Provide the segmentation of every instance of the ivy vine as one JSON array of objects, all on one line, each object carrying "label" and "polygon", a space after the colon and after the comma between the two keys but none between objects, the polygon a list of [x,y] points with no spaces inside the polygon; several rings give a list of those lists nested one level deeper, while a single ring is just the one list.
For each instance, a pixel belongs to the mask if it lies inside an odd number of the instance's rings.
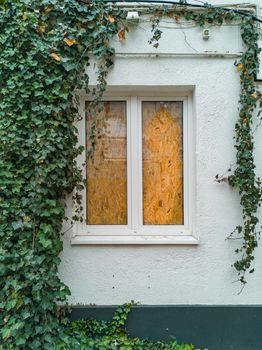
[{"label": "ivy vine", "polygon": [[[240,254],[240,258],[233,264],[238,272],[241,283],[246,284],[245,272],[253,273],[254,269],[251,264],[254,259],[254,251],[257,246],[260,232],[257,228],[259,221],[257,215],[257,209],[261,206],[262,192],[261,179],[256,176],[254,160],[254,114],[256,107],[262,108],[262,103],[261,94],[254,83],[254,78],[258,73],[259,65],[259,61],[258,57],[261,49],[259,49],[257,44],[259,35],[258,29],[253,20],[247,17],[241,27],[242,35],[242,40],[246,47],[246,51],[243,54],[240,60],[236,65],[238,72],[240,72],[240,83],[241,85],[239,118],[235,126],[236,167],[233,173],[228,178],[230,185],[239,189],[240,203],[242,207],[243,217],[243,223],[237,226],[230,236],[233,237],[235,233],[241,235],[243,242],[242,247],[235,250],[235,253]],[[261,109],[258,115],[260,115]]]},{"label": "ivy vine", "polygon": [[[162,6],[153,12],[152,18],[152,37],[149,41],[154,47],[158,47],[162,32],[159,28],[160,21],[162,17],[167,16],[173,18],[177,22],[182,18],[193,22],[203,28],[207,25],[213,25],[220,26],[224,23],[233,22],[240,23],[241,35],[245,49],[239,61],[235,62],[236,69],[240,74],[240,83],[241,89],[239,103],[239,118],[235,125],[235,135],[236,161],[234,169],[229,168],[226,174],[220,176],[216,174],[216,181],[221,182],[228,181],[230,186],[238,188],[242,210],[242,223],[237,226],[228,237],[228,239],[238,239],[242,240],[242,245],[234,251],[239,256],[233,265],[238,274],[239,280],[243,286],[247,283],[246,272],[253,273],[255,269],[251,266],[254,259],[254,251],[257,246],[261,231],[257,226],[259,222],[257,215],[257,210],[261,206],[262,196],[262,192],[261,179],[256,176],[254,160],[254,132],[258,128],[254,126],[254,120],[261,118],[262,98],[261,93],[257,87],[255,81],[259,68],[259,55],[261,50],[258,46],[259,31],[260,27],[252,16],[235,11],[206,5],[206,11],[198,13],[189,10],[183,6],[175,10],[166,6]],[[255,112],[257,108],[260,110],[257,114]],[[149,8],[148,13],[153,11]]]},{"label": "ivy vine", "polygon": [[[69,0],[0,0],[0,199],[0,349],[55,349],[58,343],[66,343],[70,336],[66,330],[67,318],[61,304],[65,303],[70,292],[57,275],[62,247],[61,236],[62,222],[66,219],[64,197],[74,189],[81,190],[83,186],[82,176],[75,159],[84,149],[77,144],[77,131],[74,123],[78,118],[76,89],[84,89],[94,97],[91,106],[94,114],[100,108],[99,103],[105,90],[108,71],[113,64],[114,50],[110,45],[110,39],[116,35],[123,41],[127,30],[125,21],[126,11],[116,5],[106,6],[102,0],[85,1]],[[240,21],[242,38],[246,48],[236,68],[240,75],[241,88],[239,118],[236,124],[236,166],[228,177],[229,184],[239,189],[240,199],[243,210],[243,221],[231,235],[240,234],[244,244],[235,252],[241,255],[234,265],[242,283],[246,283],[245,272],[253,272],[252,263],[259,236],[257,210],[261,203],[262,192],[260,179],[256,177],[253,152],[254,148],[253,128],[256,105],[262,108],[261,94],[254,83],[254,77],[258,72],[258,56],[260,51],[257,45],[259,29],[251,16],[208,6],[200,12],[192,12],[182,5],[174,7],[160,6],[150,8],[145,12],[152,17],[152,38],[150,42],[156,47],[161,36],[159,25],[161,17],[168,16],[176,21],[183,18],[202,27],[206,24],[221,25],[227,21]],[[97,88],[91,91],[88,86],[89,78],[86,72],[92,54],[97,62]],[[80,203],[82,199],[76,196],[75,200]]]},{"label": "ivy vine", "polygon": [[77,350],[82,346],[81,349],[114,350],[118,349],[121,350],[201,350],[190,344],[180,344],[174,339],[168,342],[154,342],[147,340],[142,340],[137,337],[130,337],[126,329],[126,324],[129,313],[130,312],[132,303],[130,303],[116,309],[112,321],[82,320],[72,322],[72,324],[69,331],[74,340],[78,345]]},{"label": "ivy vine", "polygon": [[59,254],[62,249],[61,235],[62,221],[66,220],[64,198],[66,194],[82,187],[82,178],[75,159],[84,150],[77,146],[77,134],[74,122],[79,118],[75,90],[88,87],[88,77],[85,70],[89,63],[90,51],[98,61],[98,97],[105,88],[105,79],[108,69],[112,63],[113,50],[109,44],[110,38],[120,30],[118,22],[109,18],[121,18],[122,9],[105,7],[102,1],[94,1],[89,5],[75,0],[63,1],[59,0],[17,1],[3,1],[0,11],[0,200],[0,349],[53,349],[58,340],[62,340],[67,336],[62,325],[66,320],[63,313],[58,305],[65,302],[70,293],[68,288],[62,283],[57,274],[60,261]]}]

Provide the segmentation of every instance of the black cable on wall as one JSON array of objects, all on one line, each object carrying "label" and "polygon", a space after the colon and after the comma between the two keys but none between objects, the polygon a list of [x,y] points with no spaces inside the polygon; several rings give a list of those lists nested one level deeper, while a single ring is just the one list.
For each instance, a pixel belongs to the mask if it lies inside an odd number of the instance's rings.
[{"label": "black cable on wall", "polygon": [[[198,4],[192,4],[188,3],[184,0],[178,1],[164,0],[160,1],[156,0],[135,0],[137,1],[131,0],[105,0],[106,3],[144,3],[151,4],[149,3],[155,4],[159,4],[178,5],[190,7],[201,8],[205,9],[212,8],[216,8],[216,7],[212,5],[207,3],[202,5]],[[221,8],[223,11],[228,12],[234,12],[244,16],[249,17],[260,23],[262,23],[262,19],[259,19],[257,16],[235,9],[223,7],[218,7]]]}]

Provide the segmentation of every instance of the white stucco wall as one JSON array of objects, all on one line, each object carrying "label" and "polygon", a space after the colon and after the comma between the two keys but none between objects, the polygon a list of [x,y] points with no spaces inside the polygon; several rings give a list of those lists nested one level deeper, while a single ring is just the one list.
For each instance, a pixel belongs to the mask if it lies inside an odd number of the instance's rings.
[{"label": "white stucco wall", "polygon": [[[71,289],[72,295],[70,299],[71,303],[106,305],[122,304],[132,299],[143,304],[258,304],[262,302],[262,246],[256,250],[255,273],[248,278],[248,284],[240,295],[237,294],[240,288],[239,283],[233,283],[236,279],[236,274],[231,265],[235,260],[234,251],[238,241],[225,241],[226,237],[241,220],[241,210],[237,193],[226,184],[219,184],[213,180],[217,173],[222,173],[236,160],[233,144],[234,124],[238,116],[239,82],[239,75],[233,65],[235,58],[175,58],[117,57],[108,79],[109,87],[150,86],[180,86],[185,92],[192,91],[195,123],[195,214],[195,235],[200,237],[200,244],[196,246],[185,246],[165,245],[157,246],[129,245],[71,246],[70,241],[72,232],[68,231],[64,238],[64,251],[61,257],[60,276]],[[202,30],[196,28],[181,30],[164,29],[163,37],[157,50],[150,48],[147,42],[150,35],[148,23],[141,23],[129,32],[125,43],[120,43],[116,40],[115,45],[118,52],[196,52],[211,51],[235,53],[241,51],[241,41],[238,27],[228,26],[219,28],[211,27],[211,38],[207,41],[202,40]],[[256,159],[258,175],[262,176],[262,128],[256,134]]]}]

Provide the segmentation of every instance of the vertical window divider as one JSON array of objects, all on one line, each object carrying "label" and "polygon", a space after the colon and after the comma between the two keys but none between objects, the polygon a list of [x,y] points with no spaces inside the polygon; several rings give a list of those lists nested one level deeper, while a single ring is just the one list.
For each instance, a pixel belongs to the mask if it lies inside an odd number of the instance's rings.
[{"label": "vertical window divider", "polygon": [[130,171],[131,177],[131,212],[132,210],[131,219],[132,220],[131,229],[133,234],[137,234],[139,227],[139,195],[140,189],[138,176],[139,168],[138,162],[139,160],[139,147],[138,145],[139,141],[138,128],[137,105],[137,96],[131,96],[130,101],[130,120],[131,118],[130,127],[130,146],[131,150],[130,165],[131,173]]},{"label": "vertical window divider", "polygon": [[139,187],[138,192],[139,197],[138,210],[138,214],[139,228],[142,229],[143,227],[143,143],[142,139],[143,135],[142,126],[143,128],[142,113],[142,98],[137,98],[137,108],[136,112],[137,118],[137,129],[138,143],[137,141],[138,149],[138,161],[137,159],[138,167],[138,175],[137,173]]},{"label": "vertical window divider", "polygon": [[133,215],[132,209],[133,207],[133,191],[132,186],[133,188],[132,181],[133,176],[132,171],[132,126],[131,105],[131,98],[127,96],[126,100],[126,104],[127,126],[127,224],[129,229],[132,229]]}]

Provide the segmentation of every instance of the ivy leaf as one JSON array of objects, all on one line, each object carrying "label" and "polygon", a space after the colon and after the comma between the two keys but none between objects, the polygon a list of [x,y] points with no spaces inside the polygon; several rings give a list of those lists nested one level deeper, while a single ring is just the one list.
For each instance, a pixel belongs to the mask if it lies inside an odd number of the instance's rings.
[{"label": "ivy leaf", "polygon": [[115,21],[114,16],[113,18],[110,14],[108,17],[108,19],[110,23],[114,23]]},{"label": "ivy leaf", "polygon": [[125,29],[121,29],[118,33],[118,36],[120,41],[124,41],[126,38],[126,33]]},{"label": "ivy leaf", "polygon": [[47,248],[51,246],[52,245],[52,241],[48,239],[43,236],[40,236],[39,239],[39,243],[45,248]]},{"label": "ivy leaf", "polygon": [[55,60],[59,62],[61,61],[61,57],[57,54],[53,52],[53,53],[50,54],[51,57]]},{"label": "ivy leaf", "polygon": [[71,46],[75,44],[76,42],[76,40],[75,39],[71,39],[71,40],[67,38],[64,38],[64,41],[67,46]]},{"label": "ivy leaf", "polygon": [[237,63],[237,71],[240,72],[241,72],[242,68],[243,68],[243,64],[239,63],[238,65]]}]

